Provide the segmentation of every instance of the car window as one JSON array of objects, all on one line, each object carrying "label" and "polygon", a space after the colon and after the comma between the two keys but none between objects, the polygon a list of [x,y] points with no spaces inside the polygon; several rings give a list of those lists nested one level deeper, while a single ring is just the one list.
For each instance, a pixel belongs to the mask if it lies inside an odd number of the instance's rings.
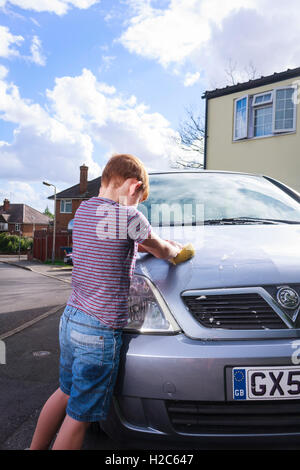
[{"label": "car window", "polygon": [[244,217],[288,220],[300,223],[300,204],[283,190],[262,176],[225,173],[197,173],[177,173],[149,175],[150,189],[149,198],[137,207],[145,215],[153,226],[164,225],[187,225],[201,223],[206,220],[215,219]]}]

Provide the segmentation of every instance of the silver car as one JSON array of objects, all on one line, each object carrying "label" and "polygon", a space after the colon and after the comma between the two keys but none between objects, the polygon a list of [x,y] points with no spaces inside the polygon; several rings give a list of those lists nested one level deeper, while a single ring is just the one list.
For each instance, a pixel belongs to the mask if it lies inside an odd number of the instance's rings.
[{"label": "silver car", "polygon": [[150,220],[154,230],[164,239],[176,240],[184,244],[192,242],[196,250],[195,257],[177,266],[146,253],[139,253],[129,296],[130,320],[124,334],[124,342],[118,378],[108,419],[100,426],[113,439],[132,443],[147,440],[184,446],[205,442],[267,442],[276,438],[281,442],[300,436],[300,194],[282,183],[267,176],[235,172],[199,170],[195,171],[176,171],[150,174],[150,198],[138,207]]}]

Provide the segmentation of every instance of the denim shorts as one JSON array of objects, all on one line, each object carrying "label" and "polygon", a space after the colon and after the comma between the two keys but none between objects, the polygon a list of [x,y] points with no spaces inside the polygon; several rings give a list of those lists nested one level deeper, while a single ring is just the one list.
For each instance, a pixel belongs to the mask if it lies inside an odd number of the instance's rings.
[{"label": "denim shorts", "polygon": [[60,319],[59,331],[60,353],[60,387],[63,392],[70,396],[66,411],[69,416],[76,420],[86,422],[92,422],[106,419],[118,371],[120,351],[122,343],[122,329],[114,329],[104,324],[99,320],[75,307],[67,305]]}]

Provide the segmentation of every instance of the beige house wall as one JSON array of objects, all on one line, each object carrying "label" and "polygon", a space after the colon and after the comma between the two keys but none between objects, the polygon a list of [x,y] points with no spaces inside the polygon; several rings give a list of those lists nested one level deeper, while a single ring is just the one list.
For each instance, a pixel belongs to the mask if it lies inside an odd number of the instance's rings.
[{"label": "beige house wall", "polygon": [[[275,178],[300,192],[300,104],[297,104],[296,117],[296,132],[288,134],[254,138],[237,141],[233,141],[234,121],[234,100],[242,96],[265,92],[281,86],[291,85],[300,79],[294,78],[219,97],[208,99],[207,137],[207,146],[206,169],[249,172],[268,175]],[[298,96],[300,97],[299,88],[298,84]]]}]

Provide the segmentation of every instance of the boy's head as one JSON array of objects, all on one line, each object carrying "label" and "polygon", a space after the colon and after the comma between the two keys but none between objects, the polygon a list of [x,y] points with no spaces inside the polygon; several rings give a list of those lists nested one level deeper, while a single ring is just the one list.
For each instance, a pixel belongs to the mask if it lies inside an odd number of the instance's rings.
[{"label": "boy's head", "polygon": [[143,202],[148,198],[149,192],[149,181],[148,174],[142,162],[135,156],[128,154],[119,154],[111,157],[107,163],[101,175],[101,186],[105,187],[110,186],[115,189],[120,188],[120,196],[135,198],[137,202]]}]

